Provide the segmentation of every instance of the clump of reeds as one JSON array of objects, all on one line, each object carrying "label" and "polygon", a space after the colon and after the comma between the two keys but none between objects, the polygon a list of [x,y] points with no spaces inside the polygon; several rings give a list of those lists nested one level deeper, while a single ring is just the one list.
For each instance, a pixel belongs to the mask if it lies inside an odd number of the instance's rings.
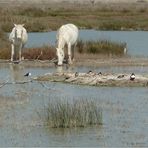
[{"label": "clump of reeds", "polygon": [[78,40],[77,49],[79,53],[86,53],[90,54],[88,53],[95,54],[104,54],[111,55],[109,54],[116,55],[122,55],[124,54],[124,50],[126,45],[126,43],[123,43],[115,42],[107,40],[91,41],[84,41],[80,40],[79,42]]},{"label": "clump of reeds", "polygon": [[55,56],[56,49],[54,47],[50,46],[42,46],[44,47],[32,48],[24,49],[23,52],[23,56],[25,59],[34,60],[49,60],[53,59],[56,55]]},{"label": "clump of reeds", "polygon": [[47,111],[48,116],[48,120],[47,121],[49,126],[55,128],[62,128],[81,127],[85,127],[91,125],[98,125],[102,124],[102,112],[96,102],[92,100],[85,99],[81,99],[79,100],[74,100],[70,102],[70,101],[61,100],[51,101],[49,104]]}]

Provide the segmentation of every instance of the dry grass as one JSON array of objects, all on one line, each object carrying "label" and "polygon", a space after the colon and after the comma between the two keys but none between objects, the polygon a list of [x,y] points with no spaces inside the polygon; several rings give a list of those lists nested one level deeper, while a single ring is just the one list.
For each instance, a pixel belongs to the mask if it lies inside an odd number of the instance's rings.
[{"label": "dry grass", "polygon": [[0,29],[0,59],[9,59],[10,57],[10,53],[8,40],[6,35],[4,31]]},{"label": "dry grass", "polygon": [[37,48],[33,48],[27,49],[23,51],[23,56],[25,59],[34,60],[50,60],[56,57],[55,51],[56,52],[55,48],[51,46],[51,47],[44,46],[44,47]]},{"label": "dry grass", "polygon": [[126,5],[128,4],[112,4],[108,5],[102,4],[99,3],[94,6],[90,5],[84,5],[78,4],[80,5],[74,4],[74,5],[65,3],[57,6],[51,5],[47,5],[43,7],[36,6],[16,7],[15,8],[11,7],[9,8],[5,7],[1,7],[0,12],[0,25],[3,31],[10,32],[11,28],[13,27],[13,23],[25,23],[28,31],[39,32],[39,31],[56,30],[62,25],[66,23],[72,23],[76,24],[79,28],[86,28],[90,29],[91,28],[103,30],[128,30],[132,29],[139,30],[139,29],[144,30],[148,30],[148,18],[147,14],[148,10],[148,5],[147,3],[141,4],[137,3],[133,4]]}]

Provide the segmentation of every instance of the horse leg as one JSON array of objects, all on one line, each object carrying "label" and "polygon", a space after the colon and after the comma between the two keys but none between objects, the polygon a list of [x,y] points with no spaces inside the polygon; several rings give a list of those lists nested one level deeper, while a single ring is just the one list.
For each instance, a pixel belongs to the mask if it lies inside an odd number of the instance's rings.
[{"label": "horse leg", "polygon": [[22,58],[21,57],[22,44],[21,44],[19,48],[19,60],[20,62]]},{"label": "horse leg", "polygon": [[71,55],[71,43],[69,43],[68,46],[68,63],[71,64],[72,64]]},{"label": "horse leg", "polygon": [[14,55],[14,46],[15,45],[11,44],[11,63],[13,61]]},{"label": "horse leg", "polygon": [[72,48],[72,61],[74,61],[74,53],[77,43],[75,43]]}]

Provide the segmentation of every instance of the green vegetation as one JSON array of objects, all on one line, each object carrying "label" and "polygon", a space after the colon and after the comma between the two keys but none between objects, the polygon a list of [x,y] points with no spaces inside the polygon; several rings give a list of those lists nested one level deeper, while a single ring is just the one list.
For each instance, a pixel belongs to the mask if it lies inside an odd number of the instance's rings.
[{"label": "green vegetation", "polygon": [[80,53],[96,54],[100,54],[111,55],[109,54],[116,55],[123,55],[124,53],[124,49],[126,45],[125,43],[120,43],[107,40],[92,41],[88,41],[82,42],[84,41],[80,40],[77,45],[78,51]]},{"label": "green vegetation", "polygon": [[55,128],[62,128],[81,127],[85,127],[91,125],[98,125],[102,124],[102,113],[99,107],[98,106],[96,101],[89,99],[84,99],[69,101],[65,101],[65,99],[62,100],[50,101],[47,111],[48,117],[47,116],[47,121],[49,126]]}]

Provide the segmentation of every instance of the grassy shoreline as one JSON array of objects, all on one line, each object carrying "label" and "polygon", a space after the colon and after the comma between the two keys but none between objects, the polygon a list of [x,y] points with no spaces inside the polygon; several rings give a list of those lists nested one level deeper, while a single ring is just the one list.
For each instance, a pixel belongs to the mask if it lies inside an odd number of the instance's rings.
[{"label": "grassy shoreline", "polygon": [[[124,43],[112,42],[113,41],[104,40],[100,40],[98,41],[92,41],[86,42],[82,41],[78,41],[78,46],[77,44],[76,50],[74,54],[81,55],[85,54],[90,55],[90,54],[94,55],[98,55],[115,56],[124,56],[124,50],[125,46]],[[55,58],[56,58],[56,48],[52,46],[42,46],[44,47],[32,48],[27,48],[22,50],[22,55],[23,59],[34,60],[51,60]],[[10,59],[11,52],[11,48],[10,47],[6,47],[4,48],[0,48],[0,59]],[[65,57],[66,61],[68,57],[67,54],[67,50],[65,47]],[[16,59],[18,59],[18,53],[15,58]]]},{"label": "grassy shoreline", "polygon": [[[14,10],[14,5],[6,7],[1,7],[0,12],[0,43],[1,41],[0,50],[0,59],[10,59],[10,45],[8,40],[4,34],[6,32],[10,32],[13,26],[13,23],[18,23],[25,24],[25,28],[26,28],[28,32],[40,32],[47,31],[56,30],[62,25],[66,23],[72,23],[76,24],[79,28],[88,29],[111,30],[148,30],[148,3],[134,3],[130,4],[116,3],[117,4],[112,3],[108,5],[104,3],[98,3],[94,6],[86,4],[82,5],[83,4],[76,4],[72,5],[71,3],[64,3],[55,7],[55,4],[43,6],[35,5],[33,6],[27,5],[22,8],[21,6],[16,6]],[[28,51],[24,51],[25,58],[30,59],[39,59],[38,56],[40,56],[40,60],[46,60],[47,56],[44,58],[41,54],[45,47],[42,47],[42,49],[28,49],[35,52],[34,58],[26,52]],[[95,54],[96,52],[96,46],[98,49],[98,45],[95,43],[90,43],[87,45],[91,45],[91,49],[95,44]],[[87,53],[91,54],[93,50],[92,49]],[[52,55],[56,55],[54,54],[52,49],[51,51]],[[124,52],[121,50],[118,55]],[[121,47],[119,48],[124,48],[121,42]],[[52,58],[49,54],[48,59]],[[113,45],[112,50],[115,50]],[[48,55],[50,52],[48,49]],[[79,51],[83,49],[78,49]],[[113,53],[108,53],[109,55]],[[117,44],[119,43],[114,43]]]}]

